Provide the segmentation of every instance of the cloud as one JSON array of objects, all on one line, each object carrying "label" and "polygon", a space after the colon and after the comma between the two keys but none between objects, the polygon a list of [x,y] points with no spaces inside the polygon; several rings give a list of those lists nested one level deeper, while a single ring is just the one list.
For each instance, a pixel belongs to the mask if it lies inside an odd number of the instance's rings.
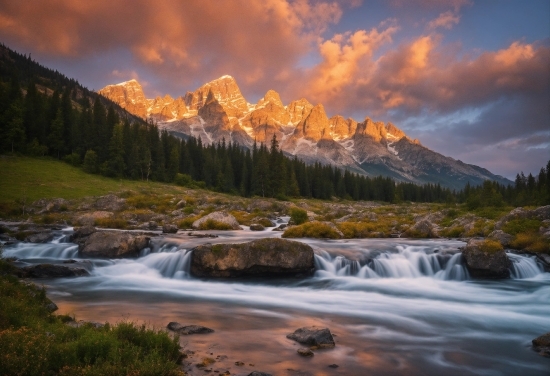
[{"label": "cloud", "polygon": [[460,16],[455,13],[456,12],[450,11],[446,11],[448,12],[441,13],[437,18],[433,20],[428,23],[428,29],[434,30],[440,28],[451,29],[454,25],[458,24],[460,20]]},{"label": "cloud", "polygon": [[[130,6],[125,2],[98,0],[86,2],[69,0],[0,3],[0,35],[5,43],[30,48],[43,56],[68,58],[83,61],[109,51],[129,51],[133,58],[132,64],[136,64],[142,72],[153,72],[158,77],[164,77],[164,84],[174,92],[178,87],[187,89],[199,80],[203,82],[225,74],[230,74],[251,85],[262,86],[267,79],[279,75],[283,70],[296,63],[304,53],[308,51],[328,25],[338,22],[345,7],[357,5],[357,2],[339,2],[297,0],[292,2],[284,0],[268,0],[260,2],[241,0],[219,2],[194,0],[190,1],[162,0],[158,1],[134,0]],[[114,69],[125,70],[124,66],[118,66]]]}]

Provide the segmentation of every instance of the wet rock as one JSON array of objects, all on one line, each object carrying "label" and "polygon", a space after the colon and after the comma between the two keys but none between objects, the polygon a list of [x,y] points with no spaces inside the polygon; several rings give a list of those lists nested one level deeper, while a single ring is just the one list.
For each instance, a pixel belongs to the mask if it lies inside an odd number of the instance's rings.
[{"label": "wet rock", "polygon": [[90,275],[86,269],[82,268],[64,265],[46,264],[39,264],[37,265],[28,266],[20,269],[23,277],[32,278],[59,278],[70,277],[85,276]]},{"label": "wet rock", "polygon": [[504,232],[505,231],[499,230],[495,230],[488,235],[488,238],[496,240],[500,242],[503,247],[509,247],[512,240],[513,240],[513,236]]},{"label": "wet rock", "polygon": [[336,364],[332,364],[327,367],[333,368],[337,368],[340,367]]},{"label": "wet rock", "polygon": [[241,361],[236,361],[234,364],[237,366],[244,366],[245,363]]},{"label": "wet rock", "polygon": [[212,277],[221,278],[265,275],[280,276],[312,274],[314,270],[314,259],[313,250],[308,244],[276,238],[268,238],[241,244],[218,244],[214,245],[208,244],[198,246],[193,250],[191,264],[191,274],[198,277]]},{"label": "wet rock", "polygon": [[254,223],[250,225],[250,230],[253,231],[264,231],[265,229],[265,227],[260,224],[256,223]]},{"label": "wet rock", "polygon": [[547,333],[542,335],[532,340],[533,350],[537,352],[541,355],[546,357],[550,357],[550,332]]},{"label": "wet rock", "polygon": [[95,232],[87,237],[83,245],[79,246],[79,251],[82,256],[89,257],[95,257],[118,258],[137,256],[141,250],[148,246],[150,238],[147,236],[121,232],[107,231],[102,231],[100,232]]},{"label": "wet rock", "polygon": [[162,230],[163,233],[177,233],[178,229],[178,228],[176,225],[172,224],[164,224]]},{"label": "wet rock", "polygon": [[254,371],[250,373],[246,376],[272,376],[272,374],[256,371]]},{"label": "wet rock", "polygon": [[54,312],[58,310],[58,307],[54,302],[50,301],[50,303],[46,304],[45,308],[50,312]]},{"label": "wet rock", "polygon": [[97,231],[96,227],[90,226],[82,226],[84,227],[75,228],[75,232],[71,235],[70,240],[72,242],[81,245],[83,245],[86,240],[89,236]]},{"label": "wet rock", "polygon": [[[264,227],[274,227],[275,225],[271,219],[264,217],[256,217],[251,220],[252,223],[256,223],[261,225]],[[268,214],[268,217],[274,217],[274,215],[272,214]]]},{"label": "wet rock", "polygon": [[218,238],[218,235],[210,234],[204,234],[200,233],[188,232],[187,235],[199,238]]},{"label": "wet rock", "polygon": [[49,242],[54,238],[55,234],[53,232],[47,231],[49,232],[41,232],[30,235],[25,238],[25,242],[36,243],[45,243]]},{"label": "wet rock", "polygon": [[91,226],[95,225],[97,219],[98,220],[103,219],[107,219],[113,217],[114,214],[112,212],[104,211],[95,211],[90,213],[86,213],[76,218],[74,222],[78,225],[83,226]]},{"label": "wet rock", "polygon": [[234,216],[224,211],[217,211],[219,212],[214,212],[207,215],[193,222],[192,227],[199,229],[206,224],[209,220],[226,225],[230,228],[234,230],[240,229],[239,223]]},{"label": "wet rock", "polygon": [[299,348],[297,351],[298,354],[304,357],[313,357],[314,355],[313,351],[311,349],[307,348]]},{"label": "wet rock", "polygon": [[509,269],[512,264],[504,250],[492,251],[485,251],[481,249],[484,240],[470,239],[462,253],[466,263],[466,265],[471,276],[475,278],[501,279],[510,277],[510,273]]},{"label": "wet rock", "polygon": [[184,326],[177,322],[170,322],[167,326],[168,329],[178,333],[178,334],[183,335],[202,334],[213,333],[214,330],[203,326],[195,325],[188,325]]},{"label": "wet rock", "polygon": [[335,347],[335,342],[331,333],[328,328],[322,328],[313,326],[311,327],[305,327],[297,329],[294,333],[286,335],[286,337],[300,343],[319,348],[330,348]]}]

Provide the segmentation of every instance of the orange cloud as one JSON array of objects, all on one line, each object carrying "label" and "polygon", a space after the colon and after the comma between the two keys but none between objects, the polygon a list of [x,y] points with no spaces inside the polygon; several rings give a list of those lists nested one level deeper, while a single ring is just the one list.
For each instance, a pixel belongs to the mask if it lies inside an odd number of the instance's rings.
[{"label": "orange cloud", "polygon": [[454,25],[458,24],[460,20],[460,16],[458,16],[455,12],[451,11],[446,11],[448,12],[441,13],[437,18],[433,20],[428,23],[428,28],[432,30],[439,28],[451,29]]}]

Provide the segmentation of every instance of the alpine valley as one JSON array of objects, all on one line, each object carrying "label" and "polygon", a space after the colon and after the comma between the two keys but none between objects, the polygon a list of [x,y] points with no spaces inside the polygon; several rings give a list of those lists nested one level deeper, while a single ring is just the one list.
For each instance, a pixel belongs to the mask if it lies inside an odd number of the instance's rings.
[{"label": "alpine valley", "polygon": [[422,184],[427,183],[438,183],[445,187],[461,189],[468,183],[476,186],[486,180],[492,180],[507,185],[510,181],[483,168],[450,158],[424,147],[418,140],[409,138],[403,131],[391,123],[377,122],[367,117],[361,122],[338,115],[328,118],[323,105],[319,104],[314,105],[304,98],[292,101],[286,106],[276,91],[270,90],[254,105],[245,100],[233,76],[225,75],[175,99],[168,95],[151,99],[146,98],[141,85],[135,80],[107,86],[98,92],[131,113],[144,119],[154,121],[160,128],[180,137],[199,136],[203,144],[217,143],[223,140],[251,148],[254,142],[267,143],[275,136],[285,154],[298,157],[308,163],[318,162],[344,168],[357,173],[369,176],[388,176],[397,180]]}]

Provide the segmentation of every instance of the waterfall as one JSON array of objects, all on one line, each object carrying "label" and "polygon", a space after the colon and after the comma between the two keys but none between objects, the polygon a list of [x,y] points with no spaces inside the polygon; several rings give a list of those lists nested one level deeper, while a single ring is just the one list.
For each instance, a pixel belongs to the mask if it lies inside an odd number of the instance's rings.
[{"label": "waterfall", "polygon": [[536,260],[536,256],[527,256],[508,253],[508,258],[512,261],[511,276],[514,279],[521,279],[532,278],[545,271],[540,267]]},{"label": "waterfall", "polygon": [[78,257],[78,246],[72,243],[60,243],[58,238],[52,242],[43,244],[27,243],[18,243],[15,245],[4,250],[3,256],[8,257],[15,257],[21,259],[46,258],[49,259],[69,259]]},{"label": "waterfall", "polygon": [[159,271],[163,277],[180,279],[184,279],[190,277],[191,256],[192,252],[189,250],[184,249],[170,252],[163,252],[151,253],[144,257],[138,259],[137,262],[138,262],[152,269]]}]

